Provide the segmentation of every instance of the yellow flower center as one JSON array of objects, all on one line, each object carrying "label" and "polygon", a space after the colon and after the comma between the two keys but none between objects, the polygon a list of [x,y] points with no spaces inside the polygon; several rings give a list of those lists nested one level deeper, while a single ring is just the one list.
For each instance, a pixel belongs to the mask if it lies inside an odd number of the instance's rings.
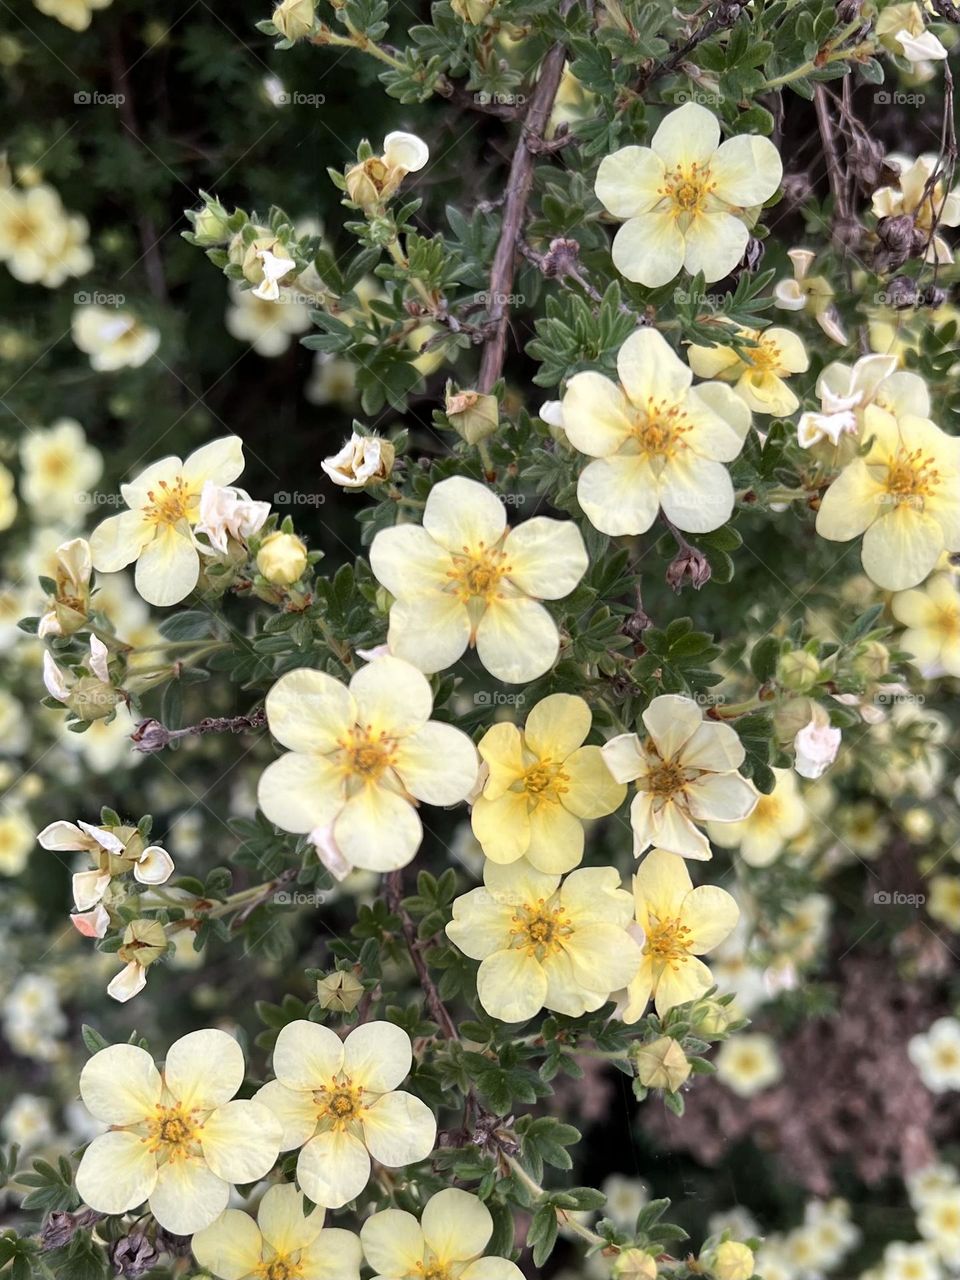
[{"label": "yellow flower center", "polygon": [[273,1258],[260,1264],[253,1274],[265,1280],[293,1280],[297,1277],[303,1276],[303,1265],[298,1261],[294,1261],[290,1254],[278,1254]]},{"label": "yellow flower center", "polygon": [[425,1280],[452,1280],[451,1270],[445,1265],[435,1260],[428,1261],[424,1260],[417,1263],[415,1274]]},{"label": "yellow flower center", "polygon": [[960,606],[949,604],[937,608],[933,624],[933,628],[943,642],[955,640],[960,636]]},{"label": "yellow flower center", "polygon": [[687,780],[686,772],[680,765],[672,761],[664,761],[649,772],[645,780],[647,790],[657,796],[665,798],[672,796],[683,789]]},{"label": "yellow flower center", "polygon": [[188,488],[181,475],[172,484],[164,480],[159,481],[157,489],[148,491],[149,504],[143,511],[144,519],[157,525],[174,526],[184,519],[188,519],[195,504],[195,496]]},{"label": "yellow flower center", "polygon": [[542,897],[535,903],[523,904],[513,915],[514,928],[510,930],[511,937],[515,939],[511,946],[521,949],[540,960],[560,949],[564,939],[572,933],[572,926],[562,908],[551,908]]},{"label": "yellow flower center", "polygon": [[363,1110],[363,1092],[360,1087],[352,1085],[349,1079],[341,1081],[331,1081],[329,1085],[315,1093],[314,1097],[319,1109],[319,1120],[330,1122],[326,1127],[342,1130],[361,1117]]},{"label": "yellow flower center", "polygon": [[709,197],[716,187],[716,183],[711,180],[709,165],[694,163],[688,167],[681,166],[666,173],[663,184],[658,193],[667,200],[674,218],[691,218],[702,212]]},{"label": "yellow flower center", "polygon": [[394,761],[396,744],[384,731],[374,734],[371,725],[356,724],[350,729],[345,737],[338,740],[338,744],[343,754],[343,765],[347,773],[367,782],[376,782]]},{"label": "yellow flower center", "polygon": [[780,817],[782,808],[780,800],[772,794],[762,794],[758,800],[751,818],[758,823],[775,823]]},{"label": "yellow flower center", "polygon": [[691,930],[677,917],[669,917],[662,920],[651,918],[646,936],[645,949],[657,959],[675,969],[686,959],[693,941]]},{"label": "yellow flower center", "polygon": [[46,477],[54,480],[62,477],[69,472],[69,456],[62,450],[53,449],[46,452],[42,459],[40,468]]},{"label": "yellow flower center", "polygon": [[678,451],[687,447],[682,438],[691,428],[680,406],[663,401],[655,401],[652,397],[647,400],[645,407],[637,412],[634,418],[633,436],[641,453],[665,460],[669,459]]},{"label": "yellow flower center", "polygon": [[522,779],[522,788],[530,795],[546,800],[556,800],[569,789],[569,776],[561,770],[560,764],[554,764],[548,759],[542,759],[526,771]]},{"label": "yellow flower center", "polygon": [[157,1105],[147,1123],[149,1149],[157,1154],[159,1158],[173,1161],[186,1158],[190,1153],[190,1148],[198,1138],[200,1130],[196,1111],[188,1110],[177,1102],[170,1106]]},{"label": "yellow flower center", "polygon": [[462,554],[455,555],[452,569],[448,571],[452,591],[464,604],[473,599],[479,599],[488,603],[498,595],[501,579],[510,572],[511,566],[506,563],[506,554],[495,547],[488,548],[481,542],[475,551],[464,548]]},{"label": "yellow flower center", "polygon": [[779,370],[782,366],[782,357],[781,350],[777,343],[767,338],[759,337],[757,347],[745,349],[742,358],[744,362],[758,372],[765,373]]},{"label": "yellow flower center", "polygon": [[908,452],[902,445],[893,460],[889,462],[885,486],[890,501],[897,505],[907,505],[923,509],[924,499],[929,498],[940,483],[940,476],[933,459],[924,455],[920,448]]}]

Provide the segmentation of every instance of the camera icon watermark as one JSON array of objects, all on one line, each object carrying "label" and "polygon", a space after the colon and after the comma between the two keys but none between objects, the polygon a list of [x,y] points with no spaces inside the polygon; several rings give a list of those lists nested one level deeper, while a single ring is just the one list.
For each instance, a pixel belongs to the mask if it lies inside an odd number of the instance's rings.
[{"label": "camera icon watermark", "polygon": [[272,900],[274,904],[284,906],[311,906],[315,907],[323,905],[327,900],[328,895],[320,891],[308,892],[292,890],[293,891],[280,891],[273,895]]},{"label": "camera icon watermark", "polygon": [[474,101],[481,106],[499,106],[516,107],[523,106],[527,100],[525,95],[502,92],[477,91],[474,95]]},{"label": "camera icon watermark", "polygon": [[875,905],[910,906],[915,907],[922,906],[926,901],[926,896],[921,893],[915,893],[907,894],[897,890],[878,890],[873,895],[873,901]]},{"label": "camera icon watermark", "polygon": [[118,293],[96,291],[79,291],[73,295],[73,302],[75,306],[93,306],[119,308],[125,305],[126,295]]},{"label": "camera icon watermark", "polygon": [[291,92],[283,91],[276,94],[273,100],[277,106],[283,106],[290,105],[299,106],[320,107],[326,104],[326,96],[322,94],[308,94],[297,91]]},{"label": "camera icon watermark", "polygon": [[301,491],[278,491],[273,496],[273,505],[278,507],[322,506],[326,500],[326,496],[321,493]]},{"label": "camera icon watermark", "polygon": [[522,693],[508,693],[497,690],[481,690],[473,694],[474,706],[522,706],[526,700]]},{"label": "camera icon watermark", "polygon": [[891,91],[887,90],[880,90],[873,94],[874,104],[881,105],[919,107],[923,106],[926,101],[926,96],[921,93],[909,93],[898,90]]},{"label": "camera icon watermark", "polygon": [[678,104],[691,103],[711,107],[719,107],[724,101],[724,95],[718,91],[709,91],[697,89],[679,91],[673,100]]},{"label": "camera icon watermark", "polygon": [[74,105],[119,107],[126,102],[126,95],[119,93],[106,94],[98,91],[84,90],[74,92],[73,99]]}]

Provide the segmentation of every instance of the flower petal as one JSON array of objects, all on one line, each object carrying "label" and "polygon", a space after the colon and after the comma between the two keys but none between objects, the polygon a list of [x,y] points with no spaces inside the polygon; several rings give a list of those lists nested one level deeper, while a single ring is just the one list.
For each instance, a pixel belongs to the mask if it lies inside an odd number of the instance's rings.
[{"label": "flower petal", "polygon": [[720,527],[731,517],[734,505],[734,490],[729,474],[723,464],[700,456],[689,450],[670,458],[660,476],[660,504],[667,518],[683,531],[697,533],[709,532]]},{"label": "flower petal", "polygon": [[318,1108],[310,1092],[288,1088],[278,1080],[269,1081],[258,1090],[254,1099],[270,1110],[280,1123],[282,1131],[279,1150],[286,1151],[301,1146],[316,1133],[318,1118]]},{"label": "flower petal", "polygon": [[649,767],[637,733],[623,733],[609,740],[601,749],[604,761],[613,778],[619,783],[624,784],[632,781],[645,774]]},{"label": "flower petal", "polygon": [[514,914],[516,909],[511,895],[506,895],[501,903],[487,887],[475,889],[457,898],[453,905],[453,919],[446,925],[445,932],[452,942],[471,959],[482,960],[494,952],[508,947]]},{"label": "flower petal", "polygon": [[408,801],[395,793],[373,785],[367,785],[351,797],[334,822],[333,836],[338,847],[350,863],[367,870],[385,872],[406,866],[414,857],[422,839],[422,826],[416,811]]},{"label": "flower petal", "polygon": [[462,477],[454,477],[440,482],[430,490],[423,516],[423,526],[433,538],[450,552],[458,554],[465,549],[473,550],[482,545],[492,547],[499,541],[506,527],[505,508],[493,491],[479,482]]},{"label": "flower petal", "polygon": [[628,404],[621,389],[610,379],[594,371],[584,371],[573,376],[568,382],[562,405],[563,429],[570,442],[576,449],[593,457],[604,457],[616,452],[630,436],[633,427]]},{"label": "flower petal", "polygon": [[297,1180],[304,1193],[316,1204],[330,1209],[340,1208],[360,1194],[366,1186],[370,1175],[370,1159],[364,1144],[356,1137],[345,1131],[328,1130],[318,1134],[303,1147],[297,1163]]},{"label": "flower petal", "polygon": [[633,404],[644,408],[649,401],[666,402],[671,405],[678,404],[685,396],[693,380],[692,370],[679,356],[659,331],[652,328],[641,328],[629,336],[620,348],[617,358],[617,366],[620,380]]},{"label": "flower petal", "polygon": [[137,561],[135,576],[136,590],[147,603],[160,607],[171,606],[180,602],[193,591],[197,584],[200,566],[199,555],[191,540],[178,528],[159,525],[156,535],[142,550]]},{"label": "flower petal", "polygon": [[624,219],[648,212],[658,202],[665,171],[663,160],[649,147],[628,146],[602,158],[595,181],[595,192],[602,205],[615,217]]},{"label": "flower petal", "polygon": [[123,1213],[140,1205],[151,1195],[157,1180],[157,1161],[141,1137],[130,1132],[114,1131],[95,1137],[84,1153],[76,1173],[76,1190],[85,1204],[101,1213],[114,1214]]},{"label": "flower petal", "polygon": [[488,1209],[476,1196],[456,1188],[447,1188],[434,1194],[427,1203],[421,1215],[421,1227],[425,1241],[435,1254],[441,1266],[473,1259],[482,1253],[493,1233],[493,1219]]},{"label": "flower petal", "polygon": [[662,212],[650,212],[631,219],[623,224],[615,236],[612,247],[613,263],[619,273],[629,280],[650,287],[659,287],[672,281],[683,267],[686,249],[684,237],[672,215]]},{"label": "flower petal", "polygon": [[726,203],[743,207],[761,205],[774,194],[781,182],[783,170],[781,159],[776,147],[767,138],[743,133],[722,143],[710,161],[710,178],[714,185],[714,195]]},{"label": "flower petal", "polygon": [[665,694],[654,698],[642,714],[641,718],[661,757],[666,761],[675,757],[701,726],[703,719],[701,708],[691,699],[677,694]]},{"label": "flower petal", "polygon": [[149,1198],[149,1208],[161,1226],[176,1235],[190,1235],[212,1224],[228,1205],[230,1186],[210,1170],[204,1162],[192,1159],[165,1162],[159,1169],[156,1185]]},{"label": "flower petal", "polygon": [[446,584],[452,561],[449,552],[433,538],[427,530],[418,525],[406,524],[382,530],[376,534],[370,549],[370,564],[375,577],[397,598],[436,590]]},{"label": "flower petal", "polygon": [[210,442],[190,454],[183,464],[182,471],[183,478],[189,488],[199,493],[205,481],[210,481],[219,486],[229,485],[242,473],[244,466],[242,441],[238,436],[229,435]]},{"label": "flower petal", "polygon": [[634,877],[634,894],[638,907],[642,905],[643,910],[637,912],[637,919],[645,929],[648,917],[653,916],[660,920],[679,917],[685,899],[692,890],[692,882],[683,858],[667,851],[654,849],[643,859]]},{"label": "flower petal", "polygon": [[687,167],[695,163],[702,165],[712,157],[720,142],[720,127],[716,116],[704,106],[690,101],[664,116],[653,137],[651,146],[668,167]]},{"label": "flower petal", "polygon": [[506,683],[526,683],[544,674],[555,662],[559,652],[559,635],[554,620],[543,606],[524,596],[495,599],[486,610],[477,630],[476,643],[478,656],[484,667],[493,675]]},{"label": "flower petal", "polygon": [[686,232],[683,266],[691,276],[703,271],[706,282],[711,283],[721,279],[730,273],[744,255],[749,239],[749,231],[741,220],[729,213],[717,212],[698,215]]},{"label": "flower petal", "polygon": [[880,502],[884,490],[861,458],[855,458],[840,474],[823,496],[816,520],[816,531],[822,537],[837,541],[845,541],[859,536],[876,520],[882,509]]},{"label": "flower petal", "polygon": [[715,772],[728,772],[738,769],[745,758],[745,750],[741,740],[732,726],[704,720],[682,748],[681,758],[683,766]]},{"label": "flower petal", "polygon": [[547,978],[541,966],[533,957],[516,949],[498,951],[482,960],[477,976],[477,986],[480,1003],[489,1015],[507,1023],[520,1022],[532,1017],[542,1008],[547,991]]},{"label": "flower petal", "polygon": [[555,762],[563,761],[580,747],[589,733],[592,722],[592,715],[588,703],[579,696],[560,693],[541,699],[531,710],[526,719],[524,730],[524,737],[529,748],[540,758],[549,758]]},{"label": "flower petal", "polygon": [[403,1277],[417,1273],[418,1267],[423,1262],[425,1250],[424,1239],[420,1224],[412,1214],[401,1210],[389,1209],[372,1214],[362,1225],[360,1235],[363,1252],[369,1265],[382,1277]]},{"label": "flower petal", "polygon": [[249,1215],[236,1209],[228,1209],[214,1222],[194,1235],[189,1245],[199,1265],[222,1280],[243,1280],[260,1266],[263,1254],[263,1238],[257,1225]]},{"label": "flower petal", "polygon": [[406,790],[423,802],[433,805],[453,805],[466,798],[476,785],[479,763],[476,748],[467,734],[450,725],[431,720],[415,733],[401,741],[396,748],[394,766]]},{"label": "flower petal", "polygon": [[285,830],[303,834],[332,823],[345,804],[343,772],[324,756],[290,751],[267,766],[259,780],[257,794],[258,805],[269,820]]},{"label": "flower petal", "polygon": [[373,736],[383,731],[390,737],[399,737],[416,732],[428,722],[432,708],[433,696],[429,683],[421,671],[407,662],[393,656],[382,656],[371,661],[359,669],[351,679],[349,689],[356,704],[358,720],[369,726]]},{"label": "flower petal", "polygon": [[861,551],[861,558],[864,570],[870,579],[885,590],[900,591],[922,582],[933,570],[944,548],[943,530],[937,520],[925,513],[902,504],[880,517],[865,531]]},{"label": "flower petal", "polygon": [[276,1078],[289,1089],[311,1092],[325,1087],[342,1070],[344,1061],[344,1044],[330,1027],[303,1019],[299,1019],[289,1023],[280,1030],[273,1052],[273,1067]]},{"label": "flower petal", "polygon": [[506,559],[508,578],[525,594],[540,599],[559,600],[574,590],[588,568],[589,561],[581,533],[573,521],[561,521],[545,517],[533,517],[511,530],[506,537],[503,549]]},{"label": "flower petal", "polygon": [[740,914],[738,905],[732,895],[716,885],[704,885],[694,888],[684,899],[681,915],[682,922],[690,931],[693,954],[703,954],[712,950],[722,942],[735,928]]},{"label": "flower petal", "polygon": [[134,867],[134,878],[140,883],[152,885],[164,884],[174,872],[174,863],[169,853],[160,846],[153,845],[146,847]]},{"label": "flower petal", "polygon": [[533,808],[529,817],[529,842],[525,856],[534,867],[550,874],[562,874],[577,866],[582,861],[584,846],[584,832],[581,823],[558,802],[542,801]]},{"label": "flower petal", "polygon": [[119,571],[137,559],[144,547],[154,536],[155,526],[146,522],[139,511],[128,511],[106,518],[90,535],[90,547],[93,564],[98,571],[107,573]]},{"label": "flower petal", "polygon": [[662,1016],[672,1008],[698,998],[713,985],[714,979],[708,967],[701,961],[692,956],[685,956],[675,965],[665,965],[657,978],[654,1000],[657,1013]]},{"label": "flower petal", "polygon": [[386,1093],[396,1088],[409,1074],[412,1064],[412,1047],[409,1035],[400,1027],[385,1021],[373,1021],[357,1027],[348,1036],[343,1047],[343,1071],[356,1084],[375,1093]]},{"label": "flower petal", "polygon": [[297,752],[327,754],[336,749],[339,741],[357,720],[356,708],[350,691],[344,684],[323,672],[308,668],[299,668],[282,675],[267,694],[265,705],[271,735],[285,747]]},{"label": "flower petal", "polygon": [[94,1054],[83,1067],[79,1081],[80,1094],[84,1104],[94,1117],[110,1125],[127,1125],[141,1123],[160,1101],[162,1086],[161,1076],[149,1054],[137,1046],[126,1044],[114,1044]]},{"label": "flower petal", "polygon": [[390,1168],[399,1168],[425,1159],[433,1149],[436,1141],[437,1127],[436,1119],[428,1106],[414,1095],[401,1091],[385,1093],[365,1112],[362,1121],[363,1134],[368,1149],[373,1158]]},{"label": "flower petal", "polygon": [[37,840],[44,850],[70,852],[87,850],[89,843],[83,831],[76,825],[66,821],[60,820],[51,823],[38,833]]},{"label": "flower petal", "polygon": [[497,863],[506,864],[514,862],[525,854],[530,842],[530,805],[526,792],[505,791],[495,799],[489,800],[482,794],[474,803],[471,814],[471,824],[473,832],[481,846],[486,857]]},{"label": "flower petal", "polygon": [[739,821],[749,816],[757,804],[758,795],[752,784],[738,773],[706,774],[688,784],[686,789],[687,803],[691,817],[700,821]]},{"label": "flower petal", "polygon": [[644,456],[620,454],[591,462],[580,475],[577,490],[578,502],[593,526],[597,529],[612,536],[640,534],[651,527],[659,509],[659,488],[649,463]]},{"label": "flower petal", "polygon": [[201,1147],[208,1165],[218,1176],[231,1183],[242,1184],[253,1182],[265,1176],[276,1162],[283,1134],[281,1123],[266,1105],[251,1100],[230,1101],[214,1110],[204,1124],[200,1136]]},{"label": "flower petal", "polygon": [[221,1106],[233,1098],[243,1081],[245,1070],[243,1051],[235,1039],[225,1032],[215,1029],[204,1029],[189,1033],[179,1039],[171,1046],[164,1064],[164,1082],[171,1094],[187,1108],[212,1109]]},{"label": "flower petal", "polygon": [[445,669],[457,661],[466,649],[471,635],[471,624],[466,606],[452,594],[437,592],[397,600],[390,609],[388,641],[391,652],[428,674]]},{"label": "flower petal", "polygon": [[359,1280],[362,1260],[361,1240],[352,1232],[336,1228],[324,1228],[311,1243],[301,1251],[300,1264],[306,1276],[313,1280]]},{"label": "flower petal", "polygon": [[586,745],[565,760],[564,771],[567,776],[566,790],[562,797],[562,805],[579,819],[593,819],[607,815],[619,807],[626,794],[625,786],[614,778],[609,768],[601,748]]}]

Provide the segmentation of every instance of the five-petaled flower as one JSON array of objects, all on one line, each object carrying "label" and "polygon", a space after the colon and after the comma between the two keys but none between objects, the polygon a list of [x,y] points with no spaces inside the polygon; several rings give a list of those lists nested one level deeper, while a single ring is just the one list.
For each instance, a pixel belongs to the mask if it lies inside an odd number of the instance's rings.
[{"label": "five-petaled flower", "polygon": [[740,914],[734,898],[719,886],[705,885],[694,888],[684,860],[677,855],[654,848],[642,862],[634,878],[636,923],[643,936],[643,953],[641,967],[620,1001],[620,1014],[625,1022],[634,1023],[642,1016],[652,996],[661,1017],[673,1007],[697,999],[715,983],[708,967],[698,957],[716,948],[733,931]]},{"label": "five-petaled flower", "polygon": [[171,1045],[161,1074],[148,1053],[133,1044],[113,1044],[90,1057],[79,1077],[81,1098],[93,1116],[111,1127],[88,1145],[76,1174],[76,1189],[87,1206],[105,1214],[122,1214],[146,1202],[160,1226],[177,1235],[187,1235],[208,1226],[226,1209],[232,1184],[246,1184],[264,1177],[274,1164],[280,1151],[281,1125],[268,1108],[258,1102],[233,1100],[244,1079],[245,1067],[241,1046],[223,1031],[211,1029],[189,1033]]},{"label": "five-petaled flower", "polygon": [[816,520],[817,533],[830,540],[847,541],[863,534],[861,558],[864,571],[880,588],[898,592],[918,585],[931,573],[943,551],[960,551],[960,440],[945,434],[930,419],[908,416],[898,418],[876,405],[870,405],[864,413],[863,439],[870,442],[868,450],[845,467],[824,495]]},{"label": "five-petaled flower", "polygon": [[704,720],[701,708],[689,698],[671,694],[655,697],[641,716],[648,735],[643,741],[635,734],[623,734],[609,741],[602,749],[610,771],[621,782],[636,781],[637,793],[630,808],[634,837],[634,855],[638,857],[652,846],[699,861],[711,858],[709,842],[697,825],[703,822],[737,822],[749,816],[758,800],[753,786],[737,772],[746,755],[736,731],[727,725]]},{"label": "five-petaled flower", "polygon": [[557,624],[538,600],[563,598],[576,587],[589,565],[581,534],[573,522],[536,516],[508,530],[503,503],[485,485],[459,476],[435,484],[426,501],[422,526],[403,524],[378,532],[370,548],[370,565],[376,577],[396,599],[391,608],[388,642],[392,652],[430,674],[450,666],[473,644],[486,670],[507,683],[532,681],[550,668],[560,651]]},{"label": "five-petaled flower", "polygon": [[478,750],[487,768],[486,780],[472,810],[472,828],[486,856],[498,863],[511,863],[524,856],[540,871],[553,874],[569,871],[582,860],[584,844],[583,820],[601,817],[614,811],[624,799],[625,788],[610,775],[599,746],[583,746],[593,719],[585,699],[560,693],[541,700],[530,711],[523,730],[507,721],[493,725],[480,741]]},{"label": "five-petaled flower", "polygon": [[665,285],[684,268],[691,276],[702,272],[709,283],[727,276],[742,258],[747,247],[753,212],[778,190],[783,166],[775,146],[766,138],[742,134],[720,143],[720,125],[714,114],[696,103],[687,103],[665,117],[654,134],[650,147],[627,146],[602,159],[594,186],[599,200],[614,217],[626,220],[615,237],[612,250],[614,265],[627,279],[649,287]]},{"label": "five-petaled flower", "polygon": [[325,1211],[318,1207],[305,1215],[303,1208],[303,1196],[292,1183],[283,1183],[269,1187],[260,1203],[256,1220],[241,1210],[228,1209],[213,1224],[192,1236],[191,1249],[200,1266],[222,1280],[243,1280],[247,1277],[256,1277],[260,1280],[359,1280],[362,1255],[359,1237],[348,1230],[324,1227]]},{"label": "five-petaled flower", "polygon": [[412,1047],[408,1034],[391,1023],[376,1021],[357,1026],[343,1042],[329,1027],[299,1019],[286,1025],[278,1036],[273,1055],[275,1079],[262,1087],[255,1098],[271,1110],[283,1126],[281,1150],[301,1147],[297,1165],[297,1180],[304,1193],[317,1205],[339,1209],[362,1192],[370,1176],[371,1156],[381,1164],[394,1169],[426,1159],[434,1147],[437,1129],[434,1115],[422,1100],[396,1088],[412,1070]]},{"label": "five-petaled flower", "polygon": [[90,544],[94,568],[101,572],[115,572],[136,561],[135,581],[137,590],[146,602],[158,606],[174,605],[185,598],[197,585],[201,564],[192,528],[200,518],[200,496],[206,481],[226,486],[240,475],[244,464],[241,440],[235,436],[226,436],[200,448],[183,461],[171,456],[151,465],[132,482],[121,486],[121,494],[130,510],[108,518],[91,533]]},{"label": "five-petaled flower", "polygon": [[467,735],[452,726],[430,720],[433,693],[423,673],[399,658],[383,655],[360,669],[346,686],[331,676],[306,667],[284,674],[266,696],[266,714],[272,735],[290,751],[267,767],[259,782],[258,801],[266,816],[283,829],[319,839],[328,831],[347,863],[370,870],[389,871],[408,864],[422,839],[422,827],[414,806],[417,801],[435,805],[451,805],[465,799],[475,785],[478,768],[476,749]]},{"label": "five-petaled flower", "polygon": [[505,866],[487,860],[484,869],[484,885],[454,900],[452,921],[445,927],[448,937],[470,958],[481,961],[476,981],[480,1002],[489,1015],[505,1022],[520,1022],[533,1016],[543,1007],[574,1017],[597,1010],[635,975],[641,958],[639,947],[627,931],[633,913],[630,895],[620,887],[620,875],[614,867],[578,869],[564,879],[535,870],[525,859]]},{"label": "five-petaled flower", "polygon": [[404,1210],[387,1209],[369,1216],[361,1229],[360,1237],[366,1259],[381,1280],[522,1280],[522,1273],[516,1264],[502,1257],[481,1257],[493,1233],[494,1225],[490,1211],[476,1196],[456,1188],[446,1188],[433,1195],[422,1210],[420,1221]]},{"label": "five-petaled flower", "polygon": [[692,370],[699,377],[720,379],[733,384],[737,394],[753,412],[766,415],[789,416],[800,406],[798,398],[785,382],[793,374],[806,371],[809,366],[809,358],[802,340],[787,328],[772,327],[763,331],[747,329],[739,330],[738,335],[756,345],[738,350],[724,345],[709,347],[692,345],[686,353]]},{"label": "five-petaled flower", "polygon": [[563,428],[572,446],[593,458],[580,475],[576,496],[589,520],[598,530],[611,535],[643,533],[653,524],[659,508],[678,528],[691,532],[708,532],[727,522],[734,508],[734,489],[725,465],[739,455],[750,425],[750,413],[742,399],[722,382],[708,382],[692,387],[693,373],[655,329],[641,329],[626,339],[617,356],[619,385],[596,371],[583,371],[570,378],[562,404]]}]

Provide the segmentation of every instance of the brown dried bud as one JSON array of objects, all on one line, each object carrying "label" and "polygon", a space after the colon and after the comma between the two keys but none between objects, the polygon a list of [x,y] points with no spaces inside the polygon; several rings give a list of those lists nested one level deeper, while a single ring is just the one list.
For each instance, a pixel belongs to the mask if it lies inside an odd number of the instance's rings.
[{"label": "brown dried bud", "polygon": [[155,1245],[142,1233],[133,1233],[119,1239],[110,1249],[110,1259],[118,1275],[128,1277],[140,1277],[157,1265],[160,1255]]},{"label": "brown dried bud", "polygon": [[55,1211],[50,1214],[40,1234],[40,1242],[43,1250],[58,1248],[70,1242],[77,1231],[95,1224],[103,1215],[95,1210],[84,1210],[77,1213],[71,1213],[64,1211]]},{"label": "brown dried bud", "polygon": [[562,277],[568,274],[571,268],[575,268],[578,261],[580,247],[578,242],[572,239],[556,238],[551,241],[547,252],[542,259],[541,268],[544,275],[550,277]]},{"label": "brown dried bud", "polygon": [[688,545],[680,550],[668,566],[665,577],[666,582],[677,594],[681,591],[687,578],[697,591],[711,579],[711,567],[705,555],[694,547]]},{"label": "brown dried bud", "polygon": [[851,23],[859,17],[861,10],[861,0],[838,0],[836,7],[836,11],[838,22],[843,25]]},{"label": "brown dried bud", "polygon": [[877,235],[882,245],[892,253],[902,253],[906,258],[913,251],[914,245],[915,224],[912,218],[906,215],[882,217],[877,224]]},{"label": "brown dried bud", "polygon": [[947,290],[939,286],[929,285],[920,293],[918,301],[921,306],[932,308],[937,308],[945,304],[948,296]]},{"label": "brown dried bud", "polygon": [[883,292],[883,300],[885,304],[899,310],[909,309],[917,305],[918,295],[916,282],[909,277],[900,275],[894,278],[886,286]]}]

